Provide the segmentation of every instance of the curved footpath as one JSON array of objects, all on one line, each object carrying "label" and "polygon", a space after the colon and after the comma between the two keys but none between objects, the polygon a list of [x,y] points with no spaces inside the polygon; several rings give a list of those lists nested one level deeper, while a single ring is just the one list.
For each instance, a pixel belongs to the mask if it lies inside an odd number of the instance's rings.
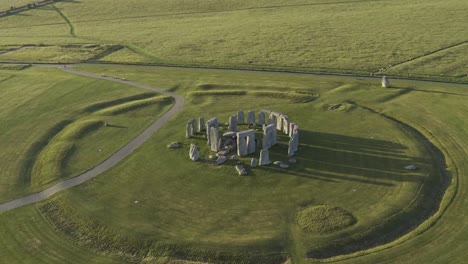
[{"label": "curved footpath", "polygon": [[184,104],[184,99],[182,96],[160,89],[130,81],[120,79],[112,77],[97,75],[85,72],[78,71],[70,68],[61,68],[65,71],[77,75],[85,77],[106,80],[128,85],[152,91],[173,97],[175,99],[175,103],[168,112],[167,112],[143,132],[107,159],[90,170],[78,176],[58,183],[40,192],[21,198],[16,199],[2,204],[0,204],[0,213],[26,205],[38,202],[46,199],[58,192],[75,186],[81,184],[94,178],[117,164],[132,153],[144,143],[156,132],[166,124],[169,120],[172,117],[181,110]]}]

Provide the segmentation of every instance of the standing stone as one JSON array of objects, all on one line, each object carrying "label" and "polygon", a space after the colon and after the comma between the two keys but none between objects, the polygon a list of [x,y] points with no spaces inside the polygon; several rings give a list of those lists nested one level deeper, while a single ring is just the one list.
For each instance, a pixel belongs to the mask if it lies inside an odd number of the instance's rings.
[{"label": "standing stone", "polygon": [[289,157],[293,157],[295,153],[295,142],[294,137],[290,139],[288,147],[288,155]]},{"label": "standing stone", "polygon": [[271,146],[276,145],[277,141],[277,131],[274,127],[274,125],[272,131]]},{"label": "standing stone", "polygon": [[186,126],[186,135],[185,133],[186,138],[191,138],[192,135],[191,132],[192,131],[189,123],[187,123]]},{"label": "standing stone", "polygon": [[210,130],[210,147],[211,151],[219,152],[219,146],[220,148],[219,144],[220,140],[219,132],[218,128],[214,127],[211,127]]},{"label": "standing stone", "polygon": [[265,113],[261,111],[260,111],[258,115],[258,119],[257,124],[260,125],[264,125],[265,123]]},{"label": "standing stone", "polygon": [[233,115],[229,117],[229,130],[233,132],[236,132],[237,130],[237,116],[235,115]]},{"label": "standing stone", "polygon": [[276,119],[276,129],[282,131],[283,125],[283,119],[281,115],[279,114],[277,114]]},{"label": "standing stone", "polygon": [[290,122],[288,117],[283,115],[282,118],[282,129],[283,133],[286,133],[284,134],[289,135]]},{"label": "standing stone", "polygon": [[196,161],[199,160],[199,152],[198,148],[195,144],[191,144],[189,154],[189,156],[192,161]]},{"label": "standing stone", "polygon": [[256,153],[255,152],[256,148],[255,133],[253,130],[247,137],[247,148],[248,154]]},{"label": "standing stone", "polygon": [[275,124],[276,127],[277,122],[278,122],[276,113],[275,112],[271,112],[269,116],[269,124]]},{"label": "standing stone", "polygon": [[252,158],[251,161],[251,167],[257,167],[258,163],[258,159],[254,158]]},{"label": "standing stone", "polygon": [[250,111],[249,109],[247,117],[247,124],[250,125],[255,125],[255,113],[254,111]]},{"label": "standing stone", "polygon": [[238,124],[244,124],[244,113],[241,109],[237,114]]},{"label": "standing stone", "polygon": [[290,123],[289,133],[289,137],[292,137],[293,133],[297,126],[295,123]]},{"label": "standing stone", "polygon": [[267,149],[262,149],[260,152],[259,165],[261,166],[268,165],[270,164],[269,155],[269,150]]},{"label": "standing stone", "polygon": [[390,86],[390,83],[387,77],[385,76],[383,76],[382,81],[382,87],[387,88],[391,87]]},{"label": "standing stone", "polygon": [[299,143],[299,132],[300,131],[296,130],[293,135],[294,143],[295,143],[294,146],[294,151],[296,152],[298,151]]},{"label": "standing stone", "polygon": [[207,144],[210,145],[211,145],[211,135],[210,137],[211,132],[211,128],[213,127],[218,128],[218,121],[216,117],[215,117],[213,118],[212,118],[206,122],[206,132]]},{"label": "standing stone", "polygon": [[249,154],[254,153],[256,148],[255,135],[255,131],[253,130],[248,130],[246,131],[238,132],[237,135],[237,143],[238,155],[241,156],[245,156]]},{"label": "standing stone", "polygon": [[247,154],[247,145],[246,138],[238,135],[237,138],[237,146],[238,156],[246,156]]},{"label": "standing stone", "polygon": [[264,126],[263,139],[263,146],[262,144],[263,149],[268,149],[275,144],[276,144],[276,126],[275,124],[271,124],[265,127]]},{"label": "standing stone", "polygon": [[186,124],[186,138],[191,138],[193,135],[195,131],[196,127],[196,123],[195,119],[191,118],[193,119],[188,120]]},{"label": "standing stone", "polygon": [[201,132],[205,130],[205,119],[202,117],[199,118],[198,127],[198,131]]}]

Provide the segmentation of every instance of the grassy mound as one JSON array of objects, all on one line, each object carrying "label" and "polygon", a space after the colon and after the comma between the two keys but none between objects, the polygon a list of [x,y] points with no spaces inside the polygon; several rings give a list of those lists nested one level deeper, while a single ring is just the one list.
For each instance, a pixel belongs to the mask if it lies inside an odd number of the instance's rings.
[{"label": "grassy mound", "polygon": [[297,221],[300,226],[306,231],[315,233],[324,234],[329,233],[340,230],[355,224],[357,221],[355,217],[349,212],[339,207],[335,207],[328,205],[320,205],[306,208],[300,211],[297,215]]},{"label": "grassy mound", "polygon": [[98,112],[98,114],[103,115],[116,115],[131,111],[139,108],[158,103],[168,103],[172,102],[172,101],[171,97],[167,96],[155,96],[157,97],[153,97],[145,99],[140,100],[132,101],[114,106],[110,107]]}]

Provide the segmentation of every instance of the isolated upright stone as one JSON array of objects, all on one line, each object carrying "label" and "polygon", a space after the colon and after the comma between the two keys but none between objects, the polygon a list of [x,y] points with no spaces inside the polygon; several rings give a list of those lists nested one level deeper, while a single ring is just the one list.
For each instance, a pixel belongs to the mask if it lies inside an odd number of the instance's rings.
[{"label": "isolated upright stone", "polygon": [[258,115],[258,119],[257,124],[260,125],[264,125],[265,123],[265,113],[261,111],[260,111]]},{"label": "isolated upright stone", "polygon": [[237,114],[238,124],[242,124],[246,123],[244,121],[244,113],[241,109]]},{"label": "isolated upright stone", "polygon": [[249,109],[247,117],[247,124],[250,125],[255,125],[255,113],[254,111],[250,111]]},{"label": "isolated upright stone", "polygon": [[220,140],[219,132],[218,128],[214,127],[211,127],[210,130],[210,147],[211,151],[219,152],[219,146],[220,148],[219,144]]},{"label": "isolated upright stone", "polygon": [[233,115],[229,117],[229,130],[233,132],[236,132],[237,130],[237,116],[235,115]]},{"label": "isolated upright stone", "polygon": [[196,161],[199,160],[199,152],[198,148],[195,144],[191,144],[189,154],[189,156],[192,161]]},{"label": "isolated upright stone", "polygon": [[198,131],[201,132],[205,130],[206,129],[205,126],[205,119],[202,117],[199,118],[198,127]]},{"label": "isolated upright stone", "polygon": [[262,149],[260,152],[259,165],[261,166],[268,165],[270,164],[269,155],[269,150],[267,149]]},{"label": "isolated upright stone", "polygon": [[382,87],[387,88],[391,87],[390,86],[390,83],[387,77],[385,76],[383,76],[382,81]]}]

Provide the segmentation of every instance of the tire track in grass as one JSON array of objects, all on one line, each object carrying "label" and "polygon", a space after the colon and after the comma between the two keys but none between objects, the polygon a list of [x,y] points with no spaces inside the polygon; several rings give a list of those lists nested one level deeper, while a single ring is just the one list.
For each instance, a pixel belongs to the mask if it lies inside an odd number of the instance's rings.
[{"label": "tire track in grass", "polygon": [[168,111],[145,130],[106,160],[89,170],[78,176],[58,183],[40,192],[0,204],[0,213],[26,205],[42,201],[50,197],[56,193],[70,188],[88,181],[94,178],[118,164],[121,161],[130,155],[143,144],[155,133],[160,129],[176,114],[181,110],[184,104],[184,97],[162,89],[155,88],[151,86],[107,76],[103,76],[76,70],[69,68],[61,68],[68,73],[84,77],[111,81],[144,89],[149,90],[175,98],[175,103]]}]

